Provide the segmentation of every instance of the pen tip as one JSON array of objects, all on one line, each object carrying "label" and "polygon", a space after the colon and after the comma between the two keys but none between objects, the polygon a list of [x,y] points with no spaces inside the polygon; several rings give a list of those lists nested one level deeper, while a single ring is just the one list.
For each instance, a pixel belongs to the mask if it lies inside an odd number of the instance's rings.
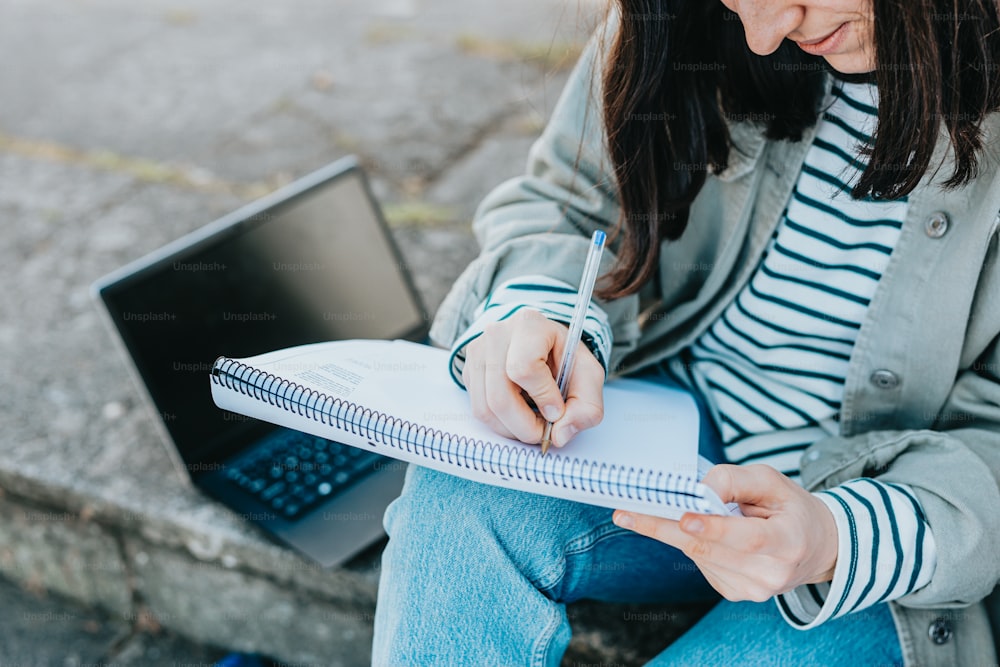
[{"label": "pen tip", "polygon": [[546,454],[551,443],[551,440],[547,439],[541,440],[541,453],[543,456]]}]

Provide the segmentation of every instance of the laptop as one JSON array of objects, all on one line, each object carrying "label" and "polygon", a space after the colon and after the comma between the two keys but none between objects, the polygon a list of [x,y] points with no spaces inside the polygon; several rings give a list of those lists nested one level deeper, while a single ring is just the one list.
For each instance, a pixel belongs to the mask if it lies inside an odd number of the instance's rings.
[{"label": "laptop", "polygon": [[295,345],[351,338],[405,339],[425,343],[430,320],[355,157],[335,162],[100,279],[92,287],[92,293],[122,344],[180,476],[269,534],[325,567],[337,566],[384,536],[381,522],[385,506],[400,494],[404,464],[362,450],[219,410],[211,399],[209,374],[214,360],[221,355],[240,358]]}]

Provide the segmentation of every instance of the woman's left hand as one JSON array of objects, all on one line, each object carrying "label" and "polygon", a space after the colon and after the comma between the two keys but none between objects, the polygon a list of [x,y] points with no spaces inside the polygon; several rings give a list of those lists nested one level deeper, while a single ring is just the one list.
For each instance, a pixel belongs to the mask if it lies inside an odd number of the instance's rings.
[{"label": "woman's left hand", "polygon": [[678,548],[696,564],[711,585],[729,601],[763,601],[801,585],[832,580],[838,552],[838,535],[833,515],[823,502],[784,475],[765,465],[736,466],[723,464],[712,467],[702,482],[716,491],[723,501],[739,503],[744,516],[719,516],[688,513],[677,521],[616,510],[614,517],[615,524]]}]

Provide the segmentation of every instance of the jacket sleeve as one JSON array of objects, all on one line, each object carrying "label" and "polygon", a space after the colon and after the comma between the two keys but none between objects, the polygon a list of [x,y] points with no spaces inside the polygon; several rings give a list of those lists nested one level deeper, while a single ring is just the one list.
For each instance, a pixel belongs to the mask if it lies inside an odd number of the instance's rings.
[{"label": "jacket sleeve", "polygon": [[[560,309],[553,296],[564,290],[577,290],[593,230],[608,231],[610,241],[601,262],[601,273],[605,273],[615,261],[617,246],[613,234],[620,212],[601,120],[600,78],[613,20],[609,20],[593,37],[573,71],[546,128],[531,149],[525,174],[501,184],[484,199],[477,211],[472,227],[482,252],[459,277],[436,314],[429,336],[434,344],[453,349],[452,374],[456,374],[462,346],[480,331],[484,317],[497,319],[499,310],[487,313],[488,306],[502,304],[505,314],[518,305],[512,302],[517,291],[524,304],[551,315]],[[634,295],[608,303],[597,299],[591,313],[594,322],[607,322],[587,329],[593,339],[600,339],[608,351],[602,361],[609,369],[637,342],[639,301]],[[516,288],[520,284],[546,285],[555,288],[543,294]]]},{"label": "jacket sleeve", "polygon": [[[936,543],[936,567],[928,583],[895,600],[902,605],[915,608],[939,608],[971,605],[985,598],[1000,581],[1000,480],[1000,351],[996,336],[971,367],[961,372],[931,430],[876,430],[854,436],[826,438],[813,445],[803,458],[802,478],[809,490],[843,488],[852,481],[868,477],[881,484],[911,494]],[[986,306],[996,311],[1000,297],[987,298]]]}]

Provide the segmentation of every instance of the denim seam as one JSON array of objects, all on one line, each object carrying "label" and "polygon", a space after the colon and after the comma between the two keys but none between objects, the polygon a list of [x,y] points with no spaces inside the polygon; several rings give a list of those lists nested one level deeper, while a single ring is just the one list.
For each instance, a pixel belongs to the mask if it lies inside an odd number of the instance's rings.
[{"label": "denim seam", "polygon": [[540,667],[544,667],[545,663],[545,657],[551,645],[556,633],[562,619],[562,610],[560,605],[553,603],[550,607],[552,611],[549,621],[540,635],[531,657],[531,665]]},{"label": "denim seam", "polygon": [[591,549],[598,543],[613,534],[625,531],[609,521],[573,539],[566,544],[563,557],[557,560],[548,570],[541,574],[532,583],[542,592],[549,592],[559,584],[566,574],[566,557],[579,554]]},{"label": "denim seam", "polygon": [[621,533],[628,532],[609,521],[588,532],[588,533],[569,542],[566,546],[566,554],[576,554],[587,550],[613,533]]}]

